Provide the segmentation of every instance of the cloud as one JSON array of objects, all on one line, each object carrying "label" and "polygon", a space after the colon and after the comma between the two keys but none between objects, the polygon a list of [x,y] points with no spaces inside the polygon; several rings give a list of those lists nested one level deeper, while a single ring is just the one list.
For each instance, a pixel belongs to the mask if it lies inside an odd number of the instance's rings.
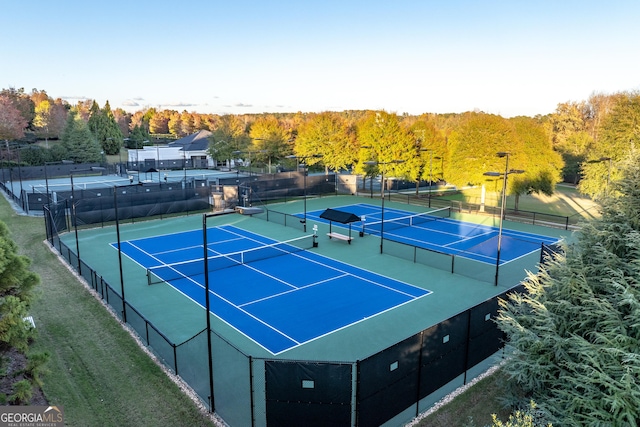
[{"label": "cloud", "polygon": [[[122,102],[122,106],[127,107],[135,107],[140,106],[140,104],[134,100],[126,100]],[[137,99],[140,100],[142,99]]]},{"label": "cloud", "polygon": [[61,96],[60,98],[64,100],[69,101],[73,100],[74,101],[84,101],[88,100],[93,99],[85,96]]},{"label": "cloud", "polygon": [[200,104],[181,102],[177,102],[179,103],[161,103],[160,105],[164,107],[195,107],[199,105]]},{"label": "cloud", "polygon": [[250,108],[254,106],[251,104],[238,103],[234,105],[234,107],[243,108]]}]

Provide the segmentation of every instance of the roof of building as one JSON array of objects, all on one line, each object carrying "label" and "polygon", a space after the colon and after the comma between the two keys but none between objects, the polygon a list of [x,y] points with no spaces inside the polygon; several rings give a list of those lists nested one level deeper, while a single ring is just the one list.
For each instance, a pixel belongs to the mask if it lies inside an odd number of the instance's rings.
[{"label": "roof of building", "polygon": [[212,132],[205,130],[200,130],[200,131],[177,140],[167,145],[175,147],[176,146],[182,146],[181,151],[207,151],[209,144],[209,138],[212,134]]}]

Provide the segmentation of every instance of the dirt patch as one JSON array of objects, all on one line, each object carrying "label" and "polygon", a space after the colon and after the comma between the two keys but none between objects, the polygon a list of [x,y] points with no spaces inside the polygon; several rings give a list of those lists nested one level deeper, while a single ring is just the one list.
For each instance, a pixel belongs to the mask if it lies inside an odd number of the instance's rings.
[{"label": "dirt patch", "polygon": [[[14,349],[1,353],[2,367],[2,374],[0,377],[0,392],[6,396],[7,401],[4,405],[11,405],[8,399],[14,392],[13,384],[24,379],[31,380],[25,373],[27,362],[26,356]],[[32,405],[47,406],[48,403],[40,387],[34,386],[32,390],[33,395],[29,402],[20,402],[21,405]]]}]

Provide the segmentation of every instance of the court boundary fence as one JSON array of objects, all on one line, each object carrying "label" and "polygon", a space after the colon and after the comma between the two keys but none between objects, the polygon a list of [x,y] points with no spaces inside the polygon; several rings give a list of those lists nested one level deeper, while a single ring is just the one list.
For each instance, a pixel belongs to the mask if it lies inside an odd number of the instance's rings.
[{"label": "court boundary fence", "polygon": [[[500,357],[504,336],[495,322],[500,298],[505,299],[510,292],[524,292],[524,285],[519,285],[443,321],[361,360],[349,361],[303,360],[256,357],[245,353],[215,331],[202,330],[180,343],[173,342],[140,311],[123,298],[120,292],[77,256],[73,249],[62,242],[58,233],[69,229],[63,227],[65,210],[45,207],[45,225],[48,242],[112,311],[137,334],[141,342],[172,372],[188,385],[211,412],[216,412],[229,426],[323,426],[329,424],[337,426],[377,426],[390,420],[402,424],[417,416],[446,394],[446,390],[452,390],[465,384],[478,374],[477,368],[493,356]],[[209,371],[208,360],[212,361],[211,376],[202,374]]]},{"label": "court boundary fence", "polygon": [[[409,194],[397,192],[389,192],[384,195],[388,200],[413,205],[424,206],[430,208],[443,208],[448,207],[453,211],[451,212],[481,214],[500,218],[501,212],[500,207],[482,205],[466,202],[443,199],[439,197],[422,194]],[[506,207],[504,214],[504,219],[534,225],[538,225],[563,229],[567,230],[575,228],[584,220],[580,215],[566,216],[510,208]],[[366,195],[361,190],[358,195]],[[377,197],[372,192],[370,197]]]},{"label": "court boundary fence", "polygon": [[[499,265],[486,263],[459,255],[443,252],[389,239],[384,237],[383,253],[413,262],[464,276],[484,282],[503,286],[507,286],[520,278],[525,270],[541,261],[545,253],[546,244],[541,244],[539,249],[526,255]],[[498,281],[496,284],[496,273]]]}]

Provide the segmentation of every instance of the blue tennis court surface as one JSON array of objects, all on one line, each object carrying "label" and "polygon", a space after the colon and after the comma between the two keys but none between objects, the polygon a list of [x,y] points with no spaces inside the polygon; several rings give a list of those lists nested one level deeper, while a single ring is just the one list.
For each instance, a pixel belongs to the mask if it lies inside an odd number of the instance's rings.
[{"label": "blue tennis court surface", "polygon": [[[211,312],[243,334],[274,354],[287,350],[427,295],[430,291],[328,258],[307,250],[299,250],[299,243],[310,237],[280,244],[268,238],[228,225],[207,229],[207,250],[209,254],[209,285]],[[162,283],[150,286],[171,286],[205,308],[204,251],[202,230],[191,231],[121,242],[121,252],[148,270],[148,276]]]},{"label": "blue tennis court surface", "polygon": [[[499,228],[495,227],[465,222],[448,218],[448,210],[436,210],[430,214],[415,217],[415,213],[391,208],[384,208],[384,225],[381,225],[382,213],[381,207],[368,204],[353,204],[336,208],[338,210],[355,214],[364,220],[350,224],[353,230],[359,231],[364,230],[366,234],[378,236],[382,233],[384,238],[433,251],[467,258],[482,262],[496,264]],[[501,242],[500,263],[502,265],[540,249],[543,243],[548,245],[558,242],[556,238],[536,234],[503,229]],[[328,222],[319,216],[324,210],[307,212],[307,221]],[[334,222],[334,226],[345,226]]]}]

